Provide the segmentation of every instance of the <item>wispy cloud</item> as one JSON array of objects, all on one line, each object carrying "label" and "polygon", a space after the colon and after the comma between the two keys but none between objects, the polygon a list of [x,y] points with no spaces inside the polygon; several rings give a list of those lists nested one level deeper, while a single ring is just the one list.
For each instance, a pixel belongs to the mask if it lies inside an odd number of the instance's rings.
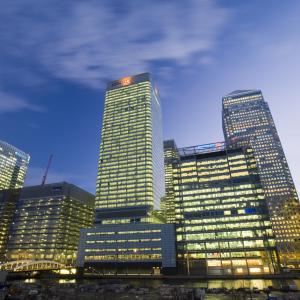
[{"label": "wispy cloud", "polygon": [[15,58],[25,57],[29,59],[40,68],[55,77],[82,83],[91,86],[99,86],[103,80],[137,72],[141,72],[151,69],[152,63],[157,61],[166,60],[176,64],[188,65],[193,63],[193,58],[197,56],[197,62],[202,61],[198,57],[204,56],[203,61],[207,64],[207,52],[213,50],[216,45],[217,39],[229,17],[229,11],[221,7],[213,0],[192,0],[180,1],[156,0],[150,1],[130,0],[125,2],[117,0],[109,1],[104,0],[68,1],[47,0],[39,2],[33,0],[23,1],[17,0],[1,9],[0,18],[2,27],[0,39],[2,50],[7,56]]},{"label": "wispy cloud", "polygon": [[16,96],[6,92],[0,91],[0,113],[17,112],[22,110],[41,111],[44,109],[42,107],[31,103],[27,100]]}]

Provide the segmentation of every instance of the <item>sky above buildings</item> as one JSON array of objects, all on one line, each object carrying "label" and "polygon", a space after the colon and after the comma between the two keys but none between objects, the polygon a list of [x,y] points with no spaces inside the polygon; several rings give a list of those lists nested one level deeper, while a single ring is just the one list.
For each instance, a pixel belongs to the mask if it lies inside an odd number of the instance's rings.
[{"label": "sky above buildings", "polygon": [[133,0],[84,0],[2,0],[0,12],[0,138],[27,152],[32,156],[26,184],[40,184],[50,154],[54,154],[53,163],[48,177],[49,182],[66,180],[93,192],[95,188],[105,87],[107,81],[142,72],[151,72],[157,84],[163,104],[164,139],[174,138],[178,146],[187,146],[223,140],[221,120],[221,97],[235,89],[261,89],[270,106],[298,191],[300,187],[299,133],[300,121],[299,87],[300,83],[300,2],[296,0],[283,1],[279,0],[254,0],[250,1],[212,0],[153,0],[149,1]]}]

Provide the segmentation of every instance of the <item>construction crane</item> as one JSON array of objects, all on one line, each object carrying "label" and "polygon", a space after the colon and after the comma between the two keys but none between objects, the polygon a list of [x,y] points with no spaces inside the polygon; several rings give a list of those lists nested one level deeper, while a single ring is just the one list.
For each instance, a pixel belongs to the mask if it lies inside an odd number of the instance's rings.
[{"label": "construction crane", "polygon": [[42,186],[45,185],[46,180],[47,178],[48,172],[50,168],[53,156],[52,153],[49,158],[48,163],[46,168],[45,173],[42,179],[42,184],[41,184]]}]

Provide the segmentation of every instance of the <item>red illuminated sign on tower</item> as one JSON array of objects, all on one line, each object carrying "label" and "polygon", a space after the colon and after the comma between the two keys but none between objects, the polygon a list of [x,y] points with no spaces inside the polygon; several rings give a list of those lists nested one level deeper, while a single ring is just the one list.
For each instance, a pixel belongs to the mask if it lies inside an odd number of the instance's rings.
[{"label": "red illuminated sign on tower", "polygon": [[125,77],[121,79],[120,80],[120,84],[121,86],[125,86],[131,84],[133,82],[133,78],[131,77]]}]

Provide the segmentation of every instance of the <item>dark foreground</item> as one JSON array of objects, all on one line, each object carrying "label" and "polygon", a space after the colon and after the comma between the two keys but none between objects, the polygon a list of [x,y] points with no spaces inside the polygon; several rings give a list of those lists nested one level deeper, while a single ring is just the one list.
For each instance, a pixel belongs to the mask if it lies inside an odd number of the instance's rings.
[{"label": "dark foreground", "polygon": [[17,300],[78,300],[93,300],[136,299],[154,299],[175,299],[179,300],[200,299],[206,299],[215,300],[220,299],[233,300],[261,300],[265,299],[288,300],[300,300],[300,292],[296,291],[300,282],[296,281],[285,285],[278,282],[268,287],[265,286],[273,282],[266,281],[230,281],[226,282],[220,281],[188,283],[183,283],[171,282],[167,284],[161,281],[152,282],[142,281],[119,281],[119,282],[108,280],[85,280],[77,282],[74,280],[29,280],[22,281],[13,281],[9,282],[9,287],[5,288],[0,291],[0,300],[4,299]]}]

